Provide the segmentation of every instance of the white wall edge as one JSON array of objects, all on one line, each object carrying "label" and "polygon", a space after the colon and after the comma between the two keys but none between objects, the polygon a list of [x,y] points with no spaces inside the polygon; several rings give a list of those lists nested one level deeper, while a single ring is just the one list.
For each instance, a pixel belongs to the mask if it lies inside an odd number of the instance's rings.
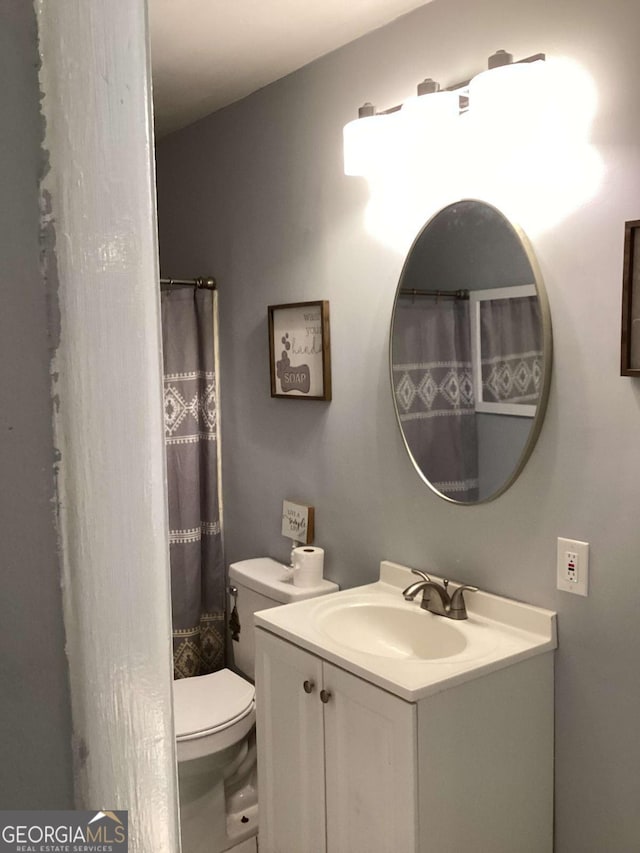
[{"label": "white wall edge", "polygon": [[54,429],[59,459],[57,467],[57,513],[72,702],[76,801],[78,808],[129,809],[130,851],[173,853],[179,849],[175,743],[172,718],[170,597],[162,397],[157,247],[146,11],[145,0],[66,0],[62,4],[36,0],[42,66],[40,72],[50,169],[42,184],[45,274],[59,304],[59,343],[52,362],[52,391],[55,402]]}]

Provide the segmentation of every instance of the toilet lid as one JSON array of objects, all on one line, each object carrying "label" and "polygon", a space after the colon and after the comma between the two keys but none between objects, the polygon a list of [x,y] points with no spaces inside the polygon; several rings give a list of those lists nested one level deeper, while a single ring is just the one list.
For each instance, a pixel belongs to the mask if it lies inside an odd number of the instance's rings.
[{"label": "toilet lid", "polygon": [[187,739],[197,737],[219,729],[228,727],[251,711],[254,704],[255,691],[253,685],[228,669],[224,669],[210,674],[175,680],[173,686],[173,693],[176,739]]}]

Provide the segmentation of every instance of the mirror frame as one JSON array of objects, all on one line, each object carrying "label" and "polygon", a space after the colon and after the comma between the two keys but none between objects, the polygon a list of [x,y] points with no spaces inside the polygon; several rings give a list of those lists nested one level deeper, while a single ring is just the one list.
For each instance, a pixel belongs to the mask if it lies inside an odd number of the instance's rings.
[{"label": "mirror frame", "polygon": [[[476,506],[491,502],[506,492],[515,482],[524,468],[538,439],[546,412],[552,376],[553,343],[551,318],[548,298],[540,268],[529,240],[523,230],[498,208],[482,199],[462,198],[445,206],[431,216],[415,237],[405,258],[394,297],[389,336],[389,366],[391,393],[394,411],[403,444],[417,474],[433,493],[449,503],[459,506]],[[451,208],[461,204],[470,202],[488,207],[501,217],[517,238],[525,254],[531,268],[539,302],[542,325],[542,338],[543,368],[540,395],[532,425],[519,459],[512,473],[505,481],[501,487],[487,497],[474,501],[459,501],[444,494],[434,487],[418,464],[407,442],[400,418],[394,392],[393,363],[393,335],[398,297],[404,281],[413,251],[424,233],[435,219]]]}]

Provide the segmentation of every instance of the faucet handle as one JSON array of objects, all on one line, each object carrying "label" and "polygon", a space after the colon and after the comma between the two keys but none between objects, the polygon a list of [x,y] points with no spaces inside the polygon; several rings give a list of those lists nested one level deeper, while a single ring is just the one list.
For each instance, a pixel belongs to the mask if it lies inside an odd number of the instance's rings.
[{"label": "faucet handle", "polygon": [[421,577],[424,581],[426,581],[430,582],[431,580],[430,576],[426,573],[420,570],[415,569],[411,569],[412,573],[417,575]]},{"label": "faucet handle", "polygon": [[478,592],[478,588],[470,585],[461,585],[460,587],[456,588],[451,597],[450,612],[451,618],[458,619],[466,619],[467,617],[466,606],[463,594],[466,591]]}]

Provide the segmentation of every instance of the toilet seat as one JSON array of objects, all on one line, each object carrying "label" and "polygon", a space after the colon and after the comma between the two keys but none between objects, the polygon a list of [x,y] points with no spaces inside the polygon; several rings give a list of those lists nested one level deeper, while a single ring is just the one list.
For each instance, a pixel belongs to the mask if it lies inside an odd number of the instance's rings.
[{"label": "toilet seat", "polygon": [[255,691],[254,686],[227,668],[207,675],[175,680],[173,687],[175,729],[179,760],[190,760],[217,752],[240,741],[253,727],[255,720]]}]

